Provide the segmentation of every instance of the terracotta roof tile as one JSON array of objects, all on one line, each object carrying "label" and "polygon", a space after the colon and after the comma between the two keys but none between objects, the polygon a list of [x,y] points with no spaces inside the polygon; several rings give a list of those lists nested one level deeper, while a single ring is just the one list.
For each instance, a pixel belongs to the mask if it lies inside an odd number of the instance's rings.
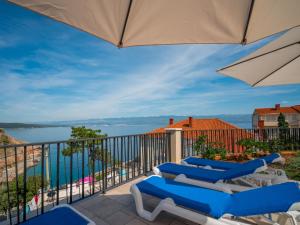
[{"label": "terracotta roof tile", "polygon": [[267,114],[271,114],[288,113],[300,113],[300,105],[294,105],[296,106],[286,107],[270,108],[259,108],[255,109],[254,113],[261,115]]},{"label": "terracotta roof tile", "polygon": [[189,123],[189,119],[182,120],[172,125],[165,126],[167,127],[158,128],[150,132],[151,133],[161,133],[165,132],[165,128],[181,128],[184,130],[217,130],[236,129],[240,129],[240,128],[236,126],[217,118],[203,119],[192,118],[192,125],[190,128]]}]

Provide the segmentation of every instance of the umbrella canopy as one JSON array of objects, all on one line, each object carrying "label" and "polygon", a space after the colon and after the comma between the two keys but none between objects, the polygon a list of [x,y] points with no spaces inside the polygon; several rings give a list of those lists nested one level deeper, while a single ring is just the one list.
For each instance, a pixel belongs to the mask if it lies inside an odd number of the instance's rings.
[{"label": "umbrella canopy", "polygon": [[143,45],[174,44],[203,43],[250,43],[279,32],[300,25],[300,0],[294,0],[177,0],[48,0],[44,1],[38,0],[8,0],[11,2],[29,9],[87,32],[110,42],[119,47]]},{"label": "umbrella canopy", "polygon": [[297,27],[290,30],[274,41],[268,44],[246,57],[232,64],[217,71],[221,73],[244,81],[253,86],[265,86],[287,84],[300,83],[300,27]]}]

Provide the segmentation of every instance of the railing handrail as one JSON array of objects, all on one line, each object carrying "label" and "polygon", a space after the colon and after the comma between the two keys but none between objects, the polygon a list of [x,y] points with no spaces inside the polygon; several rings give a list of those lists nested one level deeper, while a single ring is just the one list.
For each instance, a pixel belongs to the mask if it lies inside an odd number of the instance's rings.
[{"label": "railing handrail", "polygon": [[253,131],[270,130],[292,130],[297,129],[295,130],[299,129],[300,131],[300,128],[227,128],[229,129],[225,128],[227,129],[196,129],[182,130],[182,132],[193,132],[198,131],[196,132],[212,131],[226,131],[231,130],[229,131],[236,130]]}]

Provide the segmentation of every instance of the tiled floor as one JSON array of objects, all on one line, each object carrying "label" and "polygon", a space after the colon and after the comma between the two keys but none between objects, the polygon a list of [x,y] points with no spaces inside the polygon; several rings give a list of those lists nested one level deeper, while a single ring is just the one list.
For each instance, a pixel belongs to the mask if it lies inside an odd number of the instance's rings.
[{"label": "tiled floor", "polygon": [[[193,225],[194,223],[182,219],[173,215],[166,213],[162,212],[154,222],[150,222],[143,219],[139,217],[136,213],[134,201],[129,191],[131,184],[138,182],[141,178],[108,191],[106,194],[99,194],[74,203],[73,206],[90,218],[98,225],[143,225],[147,224],[168,225],[178,225],[183,224]],[[158,200],[151,197],[146,196],[148,201],[145,201],[145,208],[149,209],[153,209],[157,204]]]}]

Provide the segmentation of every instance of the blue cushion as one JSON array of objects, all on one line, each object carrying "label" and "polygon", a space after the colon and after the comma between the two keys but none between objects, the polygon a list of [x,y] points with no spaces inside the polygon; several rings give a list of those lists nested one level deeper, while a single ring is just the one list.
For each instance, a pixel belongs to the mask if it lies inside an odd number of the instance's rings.
[{"label": "blue cushion", "polygon": [[[239,166],[245,164],[243,163],[233,162],[229,162],[213,160],[206,159],[202,158],[193,157],[189,157],[183,160],[189,164],[197,166],[210,166],[215,169],[227,170],[238,167]],[[277,153],[272,153],[272,154],[262,157],[253,160],[265,160],[266,163],[269,164],[273,163],[274,160],[280,157],[281,156]]]},{"label": "blue cushion", "polygon": [[222,171],[210,170],[188,166],[181,165],[173,163],[165,163],[158,166],[158,167],[161,172],[176,175],[176,176],[182,174],[186,175],[189,178],[198,180],[202,180],[214,183],[220,180],[222,180],[224,172]]},{"label": "blue cushion", "polygon": [[265,186],[265,187],[238,193],[235,193],[232,197],[232,203],[227,211],[234,215],[244,216],[251,215],[272,213],[279,212],[287,212],[293,203],[300,202],[300,193],[299,184],[295,182],[289,182],[270,186]]},{"label": "blue cushion", "polygon": [[165,179],[158,176],[152,176],[137,184],[138,189],[142,192],[162,199],[168,198],[172,198],[176,204],[207,214],[215,218],[219,218],[226,213],[236,216],[247,216],[288,211],[292,204],[296,202],[300,202],[300,191],[297,183],[292,182],[260,188],[233,194],[230,194],[178,182],[169,179]]},{"label": "blue cushion", "polygon": [[224,170],[226,170],[234,168],[239,165],[239,163],[229,162],[213,160],[201,158],[191,157],[189,157],[183,160],[189,164],[197,166],[210,166],[213,168]]},{"label": "blue cushion", "polygon": [[276,153],[272,153],[272,154],[262,157],[260,157],[260,159],[265,160],[266,163],[269,164],[273,163],[274,160],[281,157],[280,154]]},{"label": "blue cushion", "polygon": [[25,225],[67,225],[65,224],[72,225],[85,225],[89,224],[89,221],[88,221],[74,211],[68,207],[62,207],[49,211],[44,214],[38,216],[28,220],[20,224]]},{"label": "blue cushion", "polygon": [[241,164],[239,167],[233,168],[229,170],[225,171],[210,170],[202,168],[198,168],[194,167],[181,165],[173,163],[165,163],[158,166],[158,167],[161,172],[176,175],[183,174],[187,176],[188,178],[205,181],[214,183],[220,180],[228,180],[236,178],[254,173],[256,169],[264,165],[264,161],[262,160],[254,160],[248,162],[244,165]]},{"label": "blue cushion", "polygon": [[265,165],[265,161],[260,159],[255,159],[257,160],[251,160],[241,164],[239,164],[239,166],[223,172],[223,179],[226,180],[232,179],[247,175],[255,173],[256,169],[257,169]]},{"label": "blue cushion", "polygon": [[201,188],[195,186],[174,181],[170,179],[166,179],[156,176],[152,176],[137,184],[138,189],[143,193],[144,193],[160,198],[160,199],[171,198],[175,201],[176,204],[207,214],[217,218],[223,216],[224,210],[227,206],[230,199],[230,195],[223,192],[213,191],[209,189]]}]

